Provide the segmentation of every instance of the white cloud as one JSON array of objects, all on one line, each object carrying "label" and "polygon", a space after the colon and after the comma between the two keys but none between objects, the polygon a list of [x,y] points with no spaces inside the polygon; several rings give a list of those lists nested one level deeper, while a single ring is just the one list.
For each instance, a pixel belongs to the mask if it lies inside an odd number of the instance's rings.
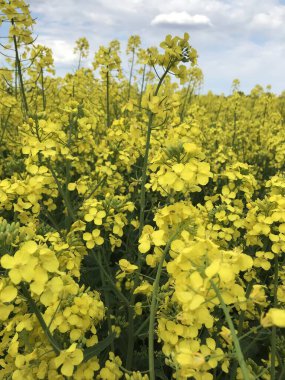
[{"label": "white cloud", "polygon": [[211,26],[211,22],[209,18],[207,16],[199,14],[191,15],[188,13],[184,11],[180,12],[178,12],[162,13],[157,15],[151,22],[152,25],[171,25],[192,26]]},{"label": "white cloud", "polygon": [[74,47],[75,44],[68,43],[67,41],[59,39],[52,39],[46,38],[43,36],[39,38],[38,37],[37,43],[47,46],[52,49],[54,59],[56,63],[58,63],[63,64],[61,63],[70,64],[74,64],[77,58],[75,54],[73,53]]},{"label": "white cloud", "polygon": [[114,20],[108,15],[104,14],[100,14],[93,12],[89,12],[91,13],[86,12],[85,15],[87,17],[96,22],[104,23],[109,26],[113,25],[114,24]]},{"label": "white cloud", "polygon": [[270,9],[266,12],[261,12],[254,15],[251,22],[251,27],[254,29],[277,29],[281,28],[284,32],[285,30],[285,7],[283,6],[277,6],[279,7],[274,7]]},{"label": "white cloud", "polygon": [[259,45],[252,42],[243,42],[224,50],[222,54],[214,56],[213,54],[205,52],[200,61],[205,77],[205,82],[204,91],[212,89],[218,92],[222,92],[229,93],[233,79],[239,78],[241,82],[241,91],[249,92],[257,83],[264,87],[269,84],[273,85],[273,91],[280,93],[285,89],[281,79],[285,58],[285,47],[280,46],[277,42],[268,42],[263,45]]}]

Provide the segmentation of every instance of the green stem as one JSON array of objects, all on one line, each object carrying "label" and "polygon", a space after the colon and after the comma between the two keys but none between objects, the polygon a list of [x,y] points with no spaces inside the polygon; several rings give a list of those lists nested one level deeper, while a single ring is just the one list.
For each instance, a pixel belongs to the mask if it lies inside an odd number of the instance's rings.
[{"label": "green stem", "polygon": [[139,335],[144,328],[145,327],[146,327],[149,322],[149,317],[147,317],[142,323],[136,331],[135,334],[136,336],[140,336]]},{"label": "green stem", "polygon": [[41,83],[42,97],[43,107],[43,111],[45,111],[46,107],[46,98],[44,85],[44,81],[43,68],[41,68]]},{"label": "green stem", "polygon": [[4,139],[5,132],[8,126],[8,123],[12,108],[9,108],[9,110],[5,121],[3,126],[2,131],[0,138],[0,144],[1,146],[2,142]]},{"label": "green stem", "polygon": [[[18,73],[20,85],[20,89],[22,97],[22,100],[26,116],[28,113],[28,105],[26,97],[22,72],[21,63],[18,50],[18,46],[17,42],[16,37],[17,36],[13,35],[13,40],[16,58],[17,73]],[[11,22],[13,26],[15,25],[14,21],[12,18]]]},{"label": "green stem", "polygon": [[156,277],[154,282],[153,287],[152,297],[150,309],[149,327],[148,338],[148,352],[149,366],[149,370],[150,380],[155,380],[154,354],[154,334],[155,318],[157,310],[157,295],[158,295],[160,279],[165,258],[166,255],[170,247],[171,243],[177,234],[169,240],[164,250],[158,266]]},{"label": "green stem", "polygon": [[79,58],[77,70],[79,70],[81,66],[81,64],[82,54],[80,50],[79,57]]},{"label": "green stem", "polygon": [[17,67],[17,63],[15,60],[15,97],[17,100],[18,96],[18,76],[17,71],[18,73]]},{"label": "green stem", "polygon": [[68,197],[67,196],[60,183],[51,165],[48,162],[47,166],[49,169],[56,183],[58,190],[62,197],[68,213],[69,217],[72,222],[74,222],[76,219],[73,209]]},{"label": "green stem", "polygon": [[131,84],[132,77],[133,71],[134,61],[135,53],[135,49],[133,49],[132,52],[132,58],[131,67],[129,79],[128,90],[128,102],[130,98]]},{"label": "green stem", "polygon": [[225,316],[228,325],[231,332],[232,337],[236,353],[236,356],[240,366],[242,372],[243,378],[243,380],[250,380],[250,378],[247,366],[242,352],[238,337],[235,331],[235,330],[230,314],[221,294],[219,289],[213,281],[211,279],[211,285],[215,292],[218,298]]},{"label": "green stem", "polygon": [[44,332],[52,347],[54,351],[57,355],[60,353],[61,349],[58,343],[53,336],[50,331],[43,318],[41,313],[38,308],[35,302],[32,298],[29,292],[24,283],[21,283],[21,288],[24,295],[27,299],[30,306],[33,312],[36,316]]},{"label": "green stem", "polygon": [[[140,195],[140,204],[139,227],[139,236],[140,238],[144,225],[144,217],[146,202],[146,188],[145,188],[147,177],[147,169],[149,156],[151,135],[152,130],[152,126],[154,118],[154,114],[150,110],[149,113],[149,118],[146,139],[146,144],[145,149],[144,160],[142,170],[141,190]],[[172,65],[172,63],[171,62],[161,77],[154,93],[154,96],[157,96],[161,86]]]},{"label": "green stem", "polygon": [[190,79],[189,84],[188,83],[187,89],[184,101],[182,108],[182,110],[180,116],[181,121],[183,122],[185,116],[186,106],[188,103],[188,99],[190,91],[191,85],[191,81]]},{"label": "green stem", "polygon": [[143,93],[145,80],[146,66],[146,64],[144,64],[143,73],[141,87],[140,93],[139,104],[139,108],[141,108],[141,105]]},{"label": "green stem", "polygon": [[109,88],[110,84],[109,71],[107,71],[106,76],[106,120],[107,128],[110,127],[110,93],[109,95],[110,90]]},{"label": "green stem", "polygon": [[[152,126],[154,118],[154,114],[149,110],[149,117],[146,137],[146,141],[144,158],[142,170],[142,174],[140,194],[140,202],[139,225],[139,237],[141,236],[145,221],[144,218],[146,203],[146,190],[145,186],[147,181],[147,171],[150,148],[151,144],[150,145]],[[128,345],[126,365],[126,369],[131,369],[133,357],[135,336],[134,335],[134,306],[136,295],[132,293],[129,306],[128,317]],[[137,287],[141,270],[142,264],[142,258],[139,253],[137,261],[138,269],[135,276],[133,290]],[[173,62],[170,62],[164,73],[161,77],[154,93],[156,97],[165,78],[172,66]]]},{"label": "green stem", "polygon": [[[112,327],[110,309],[110,299],[108,291],[104,291],[105,304],[107,308],[107,313],[106,311],[107,317],[107,321],[109,334],[111,337],[112,331]],[[107,283],[104,274],[102,270],[100,270],[100,274],[101,280],[103,287],[103,289],[106,289]],[[112,352],[114,352],[115,349],[114,344],[114,339],[112,339],[111,344],[110,342]],[[98,258],[98,262],[100,262],[100,265],[103,266],[102,263],[100,255]]]},{"label": "green stem", "polygon": [[[271,339],[271,369],[270,367],[271,380],[275,380],[276,372],[275,368],[276,350],[276,339],[277,335],[276,326],[272,326]],[[278,272],[279,268],[278,257],[279,256],[275,255],[274,260],[274,283],[273,296],[274,298],[273,303],[273,307],[276,308],[277,306],[278,299],[277,299],[278,279]]]},{"label": "green stem", "polygon": [[[238,336],[242,339],[240,336],[242,332],[243,328],[243,325],[245,317],[245,310],[241,311],[239,319],[238,332]],[[232,367],[231,372],[230,380],[235,380],[236,378],[236,373],[238,365],[238,363],[239,362],[235,361]],[[253,285],[253,281],[251,281],[248,285],[245,296],[248,300],[248,298],[251,292]]]},{"label": "green stem", "polygon": [[95,251],[93,256],[96,262],[100,268],[105,277],[108,281],[108,284],[112,286],[114,292],[122,302],[123,302],[127,305],[129,305],[129,301],[128,300],[119,290],[113,280],[106,271],[100,260],[98,260]]},{"label": "green stem", "polygon": [[[71,175],[71,163],[70,159],[66,159],[65,166],[65,191],[66,203],[71,206],[71,202],[70,193],[68,190],[68,185],[70,181]],[[70,119],[68,133],[67,145],[68,149],[70,149],[72,142],[72,133],[75,128],[75,124],[78,120],[73,120],[71,116]],[[68,216],[66,223],[66,228],[68,229],[72,222],[71,215],[69,211]],[[74,214],[73,207],[72,209],[72,213]]]}]

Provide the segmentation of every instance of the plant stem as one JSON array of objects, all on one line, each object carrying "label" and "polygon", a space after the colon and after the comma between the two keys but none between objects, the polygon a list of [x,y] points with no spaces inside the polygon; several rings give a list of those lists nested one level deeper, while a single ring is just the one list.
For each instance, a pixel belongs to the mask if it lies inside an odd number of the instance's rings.
[{"label": "plant stem", "polygon": [[141,87],[140,93],[139,104],[139,108],[141,108],[141,105],[143,93],[145,80],[146,64],[144,64],[143,73]]},{"label": "plant stem", "polygon": [[231,332],[232,337],[236,353],[237,359],[239,363],[243,376],[243,380],[250,380],[248,369],[242,352],[238,337],[235,331],[235,330],[230,314],[221,294],[219,289],[213,281],[211,279],[211,285],[215,292],[219,300],[225,316],[228,325]]},{"label": "plant stem", "polygon": [[[180,116],[181,121],[183,122],[185,117],[186,106],[188,105],[188,100],[191,87],[192,81],[191,83],[191,79],[190,78],[189,83],[187,87],[186,93],[183,104]],[[191,96],[192,93],[194,88],[194,85],[193,88],[192,88],[190,96]]]},{"label": "plant stem", "polygon": [[127,305],[129,304],[129,302],[127,298],[121,293],[113,281],[113,280],[109,275],[104,268],[104,267],[100,260],[98,260],[95,251],[93,256],[101,271],[104,275],[107,280],[108,280],[108,284],[112,286],[114,292],[118,297],[123,302]]},{"label": "plant stem", "polygon": [[148,338],[148,350],[149,368],[149,372],[150,380],[155,380],[154,354],[154,334],[155,318],[157,310],[157,299],[159,288],[160,279],[165,258],[166,254],[167,254],[171,244],[180,231],[179,229],[169,240],[165,247],[159,263],[153,287],[152,297],[150,309],[149,327]]},{"label": "plant stem", "polygon": [[131,67],[129,79],[128,90],[128,96],[127,98],[129,102],[130,97],[131,87],[131,83],[133,71],[134,62],[135,52],[135,47],[132,51],[132,58]]},{"label": "plant stem", "polygon": [[[28,107],[24,85],[23,77],[22,72],[21,63],[19,55],[17,42],[16,37],[17,36],[13,35],[13,41],[15,50],[16,60],[17,71],[19,78],[21,95],[22,97],[22,101],[25,112],[26,116],[27,115],[29,110]],[[14,27],[14,22],[12,18],[11,22]]]},{"label": "plant stem", "polygon": [[77,70],[79,70],[81,66],[81,64],[82,54],[80,50],[79,54],[79,58]]},{"label": "plant stem", "polygon": [[[106,312],[109,335],[113,334],[112,333],[112,327],[110,309],[110,299],[108,291],[104,291],[105,303],[104,301],[105,306],[106,304],[107,310]],[[106,288],[107,284],[104,274],[102,270],[100,270],[100,275],[102,284],[104,289]],[[114,345],[114,338],[111,342],[111,349],[114,353],[115,348]],[[98,262],[100,262],[100,265],[103,266],[100,255],[98,257]]]},{"label": "plant stem", "polygon": [[[56,183],[58,190],[62,197],[68,213],[70,219],[73,223],[76,219],[76,217],[73,210],[72,206],[68,197],[60,183],[50,163],[47,163],[47,166],[51,173]],[[69,226],[68,227],[69,229]]]},{"label": "plant stem", "polygon": [[43,111],[45,111],[46,107],[46,98],[44,85],[44,81],[43,68],[41,68],[41,77],[42,97],[43,107]]},{"label": "plant stem", "polygon": [[109,90],[110,92],[109,86],[110,86],[109,69],[106,74],[106,122],[107,128],[110,127],[110,97]]},{"label": "plant stem", "polygon": [[[245,316],[245,312],[243,309],[240,314],[238,328],[238,335],[240,338],[241,339],[240,335],[241,335],[243,329],[243,325]],[[236,373],[238,365],[238,363],[239,362],[235,361],[232,366],[230,380],[235,380],[236,378]],[[247,300],[251,292],[253,285],[253,281],[251,281],[248,285],[245,296],[246,296]]]},{"label": "plant stem", "polygon": [[27,299],[32,311],[36,316],[44,332],[52,347],[54,351],[58,356],[59,352],[60,354],[61,348],[51,333],[42,316],[42,315],[35,302],[32,298],[29,292],[24,283],[21,283],[21,288],[24,295]]},{"label": "plant stem", "polygon": [[2,142],[4,139],[5,132],[8,126],[8,123],[12,108],[9,108],[9,110],[5,121],[3,126],[0,138],[0,144],[1,146]]},{"label": "plant stem", "polygon": [[[152,128],[154,118],[155,114],[149,110],[149,117],[146,137],[146,141],[144,157],[142,172],[141,187],[140,192],[140,202],[139,225],[139,231],[138,235],[141,236],[145,221],[144,218],[146,203],[146,191],[145,187],[147,179],[147,171],[150,148],[151,144],[150,144]],[[136,295],[132,293],[129,306],[128,317],[128,345],[126,365],[126,369],[131,369],[133,356],[134,346],[134,306]],[[155,91],[153,96],[157,96],[160,88],[165,78],[172,66],[173,62],[170,62],[164,73],[161,77],[158,83]],[[142,263],[142,258],[139,253],[137,261],[138,269],[135,276],[133,290],[137,287],[139,280],[139,276],[141,271]]]},{"label": "plant stem", "polygon": [[[276,335],[277,337],[276,330],[276,326],[272,326],[271,339],[271,369],[270,367],[271,380],[275,380],[276,373],[275,369],[276,349]],[[275,253],[274,262],[274,277],[273,282],[274,280],[273,297],[274,297],[273,302],[273,307],[276,308],[278,299],[277,299],[278,279],[278,273],[279,267],[278,269],[279,264],[278,261],[278,257]]]}]

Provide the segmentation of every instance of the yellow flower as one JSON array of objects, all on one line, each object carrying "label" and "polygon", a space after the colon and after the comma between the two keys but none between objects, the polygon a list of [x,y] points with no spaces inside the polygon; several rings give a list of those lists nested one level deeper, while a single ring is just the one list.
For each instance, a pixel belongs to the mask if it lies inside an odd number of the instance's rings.
[{"label": "yellow flower", "polygon": [[0,281],[0,301],[5,303],[6,302],[10,302],[14,300],[16,298],[17,294],[17,288],[12,285],[6,285],[6,284],[2,278]]},{"label": "yellow flower", "polygon": [[283,309],[271,308],[266,315],[261,318],[261,325],[264,327],[268,327],[275,326],[283,328],[285,328],[285,310]]},{"label": "yellow flower", "polygon": [[74,191],[76,188],[76,183],[69,183],[68,186],[68,190],[70,191]]},{"label": "yellow flower", "polygon": [[14,310],[14,306],[12,305],[10,305],[0,304],[0,320],[3,321],[7,320],[9,316],[10,313]]},{"label": "yellow flower", "polygon": [[143,294],[147,295],[147,296],[151,294],[153,287],[153,286],[146,281],[143,281],[140,286],[139,286],[134,290],[134,294]]},{"label": "yellow flower", "polygon": [[101,245],[104,243],[104,239],[100,236],[100,230],[98,229],[96,229],[92,231],[92,233],[87,232],[83,234],[83,238],[87,243],[86,242],[86,247],[90,249],[94,248],[95,245]]},{"label": "yellow flower", "polygon": [[124,259],[120,259],[122,260],[119,260],[119,265],[122,271],[123,271],[129,274],[132,273],[137,269],[138,269],[138,266],[136,265],[131,264],[128,260]]},{"label": "yellow flower", "polygon": [[141,302],[137,302],[134,306],[134,310],[137,316],[138,315],[142,315],[142,304]]},{"label": "yellow flower", "polygon": [[230,331],[227,327],[223,326],[222,327],[222,328],[219,334],[225,341],[228,344],[232,344],[232,336]]},{"label": "yellow flower", "polygon": [[102,219],[106,216],[106,212],[104,211],[100,211],[95,208],[90,208],[89,213],[84,216],[85,221],[89,222],[93,221],[95,225],[102,225]]},{"label": "yellow flower", "polygon": [[1,259],[1,263],[2,267],[6,269],[10,269],[8,274],[11,280],[14,284],[18,284],[22,281],[31,282],[33,278],[34,274],[34,269],[38,263],[38,259],[32,255],[36,252],[38,247],[36,243],[32,241],[28,241],[23,244],[19,250],[15,253],[14,257],[6,254]]},{"label": "yellow flower", "polygon": [[60,367],[61,365],[61,373],[66,376],[72,376],[72,375],[74,371],[74,367],[80,364],[83,360],[83,354],[82,350],[76,348],[76,344],[74,343],[66,350],[61,351],[59,356],[54,359],[54,363],[56,368]]},{"label": "yellow flower", "polygon": [[63,287],[63,282],[61,278],[59,277],[53,277],[50,281],[45,284],[45,288],[43,293],[41,295],[40,300],[43,305],[48,306],[52,304],[57,301],[60,292],[62,291]]}]

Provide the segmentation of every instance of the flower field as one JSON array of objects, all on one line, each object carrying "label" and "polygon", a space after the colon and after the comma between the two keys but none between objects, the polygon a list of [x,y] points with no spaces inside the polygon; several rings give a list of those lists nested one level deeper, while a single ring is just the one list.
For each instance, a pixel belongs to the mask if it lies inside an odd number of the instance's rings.
[{"label": "flower field", "polygon": [[[6,60],[0,70],[0,379],[7,380],[84,380],[101,379],[152,380],[285,379],[285,93],[278,96],[258,85],[247,96],[239,90],[239,80],[234,80],[231,95],[197,94],[204,77],[198,65],[198,55],[187,33],[176,38],[168,34],[160,46],[143,49],[139,36],[130,36],[126,53],[121,51],[119,41],[115,40],[93,52],[92,68],[84,68],[84,59],[89,55],[89,43],[84,37],[75,42],[78,68],[64,77],[55,76],[52,51],[34,41],[33,30],[34,20],[24,0],[1,0],[0,5],[0,27],[8,31],[0,50]],[[129,72],[123,72],[121,61],[125,53],[129,62]]]}]

